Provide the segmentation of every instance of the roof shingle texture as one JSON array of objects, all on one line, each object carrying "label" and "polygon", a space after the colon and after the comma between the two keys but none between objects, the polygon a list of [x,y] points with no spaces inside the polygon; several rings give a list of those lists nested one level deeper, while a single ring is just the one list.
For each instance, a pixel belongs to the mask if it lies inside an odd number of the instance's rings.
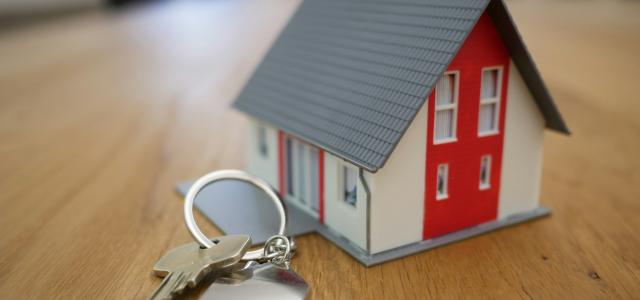
[{"label": "roof shingle texture", "polygon": [[305,0],[257,69],[233,105],[237,108],[371,171],[381,168],[421,107],[439,77],[444,72],[487,5],[489,0],[400,0],[396,1],[340,0]]}]

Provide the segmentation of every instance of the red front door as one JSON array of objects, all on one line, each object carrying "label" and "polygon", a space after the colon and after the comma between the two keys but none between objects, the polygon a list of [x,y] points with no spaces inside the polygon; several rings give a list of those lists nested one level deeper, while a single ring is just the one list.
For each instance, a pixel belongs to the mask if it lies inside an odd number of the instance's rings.
[{"label": "red front door", "polygon": [[446,83],[440,83],[428,99],[427,139],[425,197],[425,208],[423,238],[428,239],[496,219],[500,185],[504,124],[509,66],[509,55],[490,17],[485,13],[479,20],[448,69]]}]

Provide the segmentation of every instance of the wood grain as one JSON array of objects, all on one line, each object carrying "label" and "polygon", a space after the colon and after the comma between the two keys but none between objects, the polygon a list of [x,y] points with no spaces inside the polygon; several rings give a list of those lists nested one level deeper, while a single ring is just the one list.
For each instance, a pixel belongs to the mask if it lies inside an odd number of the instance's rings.
[{"label": "wood grain", "polygon": [[[246,118],[228,107],[299,1],[224,0],[207,2],[171,2],[137,7],[118,12],[97,11],[0,32],[0,298],[5,299],[145,299],[161,281],[150,273],[152,265],[168,248],[191,241],[182,221],[180,198],[173,191],[175,182],[221,168],[243,168]],[[569,138],[552,133],[546,135],[542,203],[553,210],[553,216],[486,235],[367,269],[320,236],[310,235],[298,239],[300,250],[292,265],[312,285],[312,299],[485,298],[637,298],[640,294],[640,102],[637,91],[640,72],[640,4],[633,1],[546,1],[509,1],[509,7],[574,134]]]}]

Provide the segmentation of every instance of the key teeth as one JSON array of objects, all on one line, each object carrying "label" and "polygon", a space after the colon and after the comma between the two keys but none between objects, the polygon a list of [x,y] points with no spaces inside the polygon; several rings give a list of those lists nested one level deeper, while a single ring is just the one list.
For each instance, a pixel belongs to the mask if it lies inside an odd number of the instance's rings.
[{"label": "key teeth", "polygon": [[187,281],[187,285],[192,288],[194,288],[197,284],[198,280],[197,276],[193,277],[190,277]]},{"label": "key teeth", "polygon": [[191,273],[183,273],[181,278],[179,284],[174,290],[175,293],[180,294],[186,289]]},{"label": "key teeth", "polygon": [[173,296],[173,295],[181,293],[180,286],[184,279],[184,273],[180,273],[178,277],[172,286],[169,294]]},{"label": "key teeth", "polygon": [[[208,274],[210,274],[213,269],[213,265],[211,265],[215,262],[213,260],[209,260],[209,262],[206,267],[203,268],[195,272],[190,273],[190,274],[188,278],[188,283],[189,287],[193,288],[197,286],[198,282],[204,277]],[[224,263],[224,265],[228,265],[230,263]]]},{"label": "key teeth", "polygon": [[[179,281],[182,274],[178,274],[171,272],[165,277],[160,287],[156,290],[150,299],[168,300],[172,299],[174,294],[172,289],[175,285],[177,280]],[[177,275],[177,279],[176,278]]]}]

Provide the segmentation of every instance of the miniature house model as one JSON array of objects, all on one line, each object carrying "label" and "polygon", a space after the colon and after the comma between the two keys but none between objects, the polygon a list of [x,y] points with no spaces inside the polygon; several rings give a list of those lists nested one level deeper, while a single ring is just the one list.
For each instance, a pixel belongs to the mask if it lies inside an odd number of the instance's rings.
[{"label": "miniature house model", "polygon": [[369,258],[400,250],[395,257],[426,249],[430,241],[451,241],[543,215],[549,211],[539,207],[544,128],[568,134],[568,129],[552,100],[502,0],[449,0],[374,1],[358,0],[304,0],[234,103],[235,107],[250,116],[251,122],[248,147],[250,172],[265,179],[278,189],[290,207],[304,212],[350,249]]}]

